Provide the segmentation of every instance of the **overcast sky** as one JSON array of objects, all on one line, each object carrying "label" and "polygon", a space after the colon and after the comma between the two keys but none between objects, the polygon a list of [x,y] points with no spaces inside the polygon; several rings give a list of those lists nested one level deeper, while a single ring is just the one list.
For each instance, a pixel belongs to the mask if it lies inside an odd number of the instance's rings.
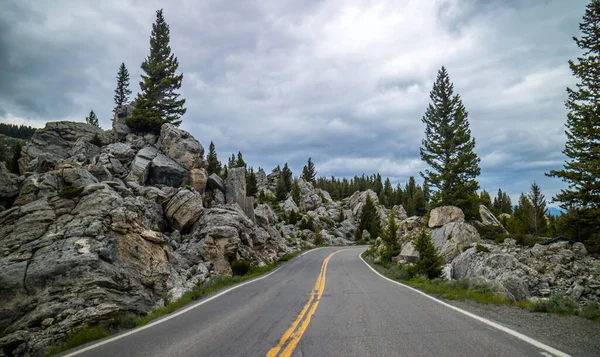
[{"label": "overcast sky", "polygon": [[544,172],[561,167],[563,160],[566,87],[575,83],[567,62],[580,54],[571,37],[576,36],[587,0],[549,0],[323,1],[319,0],[269,1],[151,1],[143,0],[63,1],[5,0],[0,3],[0,121],[40,127],[47,121],[66,120],[82,121],[92,108],[99,116],[101,127],[110,128],[116,74],[121,61],[129,68],[134,95],[139,91],[140,65],[149,51],[148,41],[156,10],[164,5],[164,15],[171,28],[171,48],[179,60],[184,79],[181,91],[188,109],[181,127],[191,132],[207,148],[212,139],[222,161],[240,149],[249,165],[269,169],[287,161],[297,175],[310,155],[320,175],[352,176],[356,174],[378,172],[401,184],[424,168],[418,153],[425,126],[421,121],[437,71],[444,64],[466,107],[482,169],[479,185],[493,193],[500,187],[516,199],[535,179],[549,198],[563,186],[559,179],[544,178]]}]

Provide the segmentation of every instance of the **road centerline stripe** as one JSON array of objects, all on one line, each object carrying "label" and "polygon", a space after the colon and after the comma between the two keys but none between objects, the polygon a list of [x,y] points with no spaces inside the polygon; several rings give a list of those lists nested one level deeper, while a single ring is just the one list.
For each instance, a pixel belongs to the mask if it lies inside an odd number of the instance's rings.
[{"label": "road centerline stripe", "polygon": [[302,336],[308,327],[311,319],[316,310],[322,296],[325,286],[325,282],[326,272],[329,261],[333,255],[342,250],[338,250],[328,255],[323,262],[315,285],[311,292],[309,299],[294,322],[292,324],[285,332],[277,345],[270,350],[269,351],[266,356],[269,357],[274,357],[278,355],[282,349],[287,343],[287,346],[279,356],[290,356],[299,342]]}]

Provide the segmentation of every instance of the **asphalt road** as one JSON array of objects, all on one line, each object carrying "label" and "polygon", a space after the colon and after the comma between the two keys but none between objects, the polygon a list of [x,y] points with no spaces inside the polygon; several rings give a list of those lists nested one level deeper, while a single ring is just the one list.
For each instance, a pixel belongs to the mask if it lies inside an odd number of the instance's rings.
[{"label": "asphalt road", "polygon": [[309,252],[288,262],[270,276],[240,287],[175,317],[150,327],[82,352],[68,350],[67,355],[86,356],[162,356],[276,356],[459,356],[463,357],[496,356],[542,356],[542,350],[427,298],[418,293],[385,280],[370,269],[358,256],[365,248],[324,248]]}]

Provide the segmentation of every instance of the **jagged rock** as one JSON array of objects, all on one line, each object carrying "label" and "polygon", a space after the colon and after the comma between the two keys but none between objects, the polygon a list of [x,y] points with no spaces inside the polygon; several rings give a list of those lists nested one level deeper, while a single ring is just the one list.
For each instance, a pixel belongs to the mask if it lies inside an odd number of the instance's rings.
[{"label": "jagged rock", "polygon": [[196,168],[191,170],[190,171],[189,176],[190,184],[195,190],[201,193],[205,190],[207,184],[208,178],[207,171],[203,168]]},{"label": "jagged rock", "polygon": [[423,217],[414,216],[404,220],[399,223],[399,227],[397,233],[400,242],[404,242],[408,240],[412,239],[413,232],[417,229],[425,225],[426,221]]},{"label": "jagged rock", "polygon": [[485,205],[480,205],[479,208],[479,213],[481,218],[481,222],[486,226],[493,226],[501,228],[503,233],[506,234],[508,233],[501,223]]},{"label": "jagged rock", "polygon": [[43,173],[54,170],[58,162],[56,158],[49,154],[43,154],[32,160],[30,160],[24,170],[19,169],[23,172],[28,172]]},{"label": "jagged rock", "polygon": [[263,227],[267,227],[273,225],[277,223],[277,218],[274,212],[271,207],[267,204],[262,203],[258,205],[254,210],[256,221],[259,225]]},{"label": "jagged rock", "polygon": [[411,262],[418,261],[420,256],[418,251],[416,251],[412,243],[413,242],[407,242],[407,243],[403,245],[402,249],[398,257],[399,262],[400,261],[407,262]]},{"label": "jagged rock", "polygon": [[208,189],[213,190],[218,190],[224,193],[226,192],[226,189],[225,184],[221,178],[221,177],[214,173],[208,177],[207,185]]},{"label": "jagged rock", "polygon": [[113,119],[112,127],[114,132],[116,133],[118,137],[124,137],[131,133],[131,129],[126,125],[126,119],[131,117],[132,113],[136,106],[136,101],[131,101],[133,102],[128,103],[117,109],[117,110]]},{"label": "jagged rock", "polygon": [[430,213],[430,218],[428,224],[429,227],[432,228],[440,227],[448,223],[455,222],[464,222],[465,215],[460,208],[452,206],[443,206],[433,209]]},{"label": "jagged rock", "polygon": [[183,233],[187,233],[198,220],[203,212],[202,196],[198,193],[184,189],[177,192],[168,202],[165,206],[165,216],[174,228],[179,230]]},{"label": "jagged rock", "polygon": [[267,188],[268,182],[267,176],[265,172],[261,167],[256,173],[256,176],[257,188],[259,192],[264,189]]},{"label": "jagged rock", "polygon": [[266,189],[267,189],[272,192],[276,192],[277,181],[279,177],[281,174],[281,168],[277,167],[273,169],[271,173],[267,175],[267,185]]},{"label": "jagged rock", "polygon": [[253,197],[246,197],[245,202],[244,212],[248,218],[254,222],[256,222],[255,214],[254,210],[255,198]]},{"label": "jagged rock", "polygon": [[347,199],[347,203],[346,207],[351,210],[353,219],[358,219],[362,211],[362,208],[366,200],[368,194],[373,203],[378,207],[379,202],[378,198],[375,192],[369,189],[370,190],[359,192],[361,191],[356,192]]},{"label": "jagged rock", "polygon": [[292,197],[288,197],[286,200],[280,203],[279,204],[286,214],[290,214],[294,210],[297,214],[299,211],[299,209]]},{"label": "jagged rock", "polygon": [[443,227],[434,229],[431,235],[432,242],[446,263],[449,263],[462,252],[463,248],[468,246],[473,243],[477,243],[481,241],[479,234],[473,226],[463,222],[454,222],[443,225]]},{"label": "jagged rock", "polygon": [[245,208],[246,192],[246,178],[245,180],[246,169],[243,167],[229,169],[227,177],[225,182],[226,192],[226,202],[229,204],[238,204],[241,209]]},{"label": "jagged rock", "polygon": [[326,191],[322,189],[317,189],[317,194],[319,194],[324,202],[327,203],[332,203],[333,201],[330,194]]},{"label": "jagged rock", "polygon": [[104,166],[87,165],[86,170],[99,181],[108,181],[112,179],[112,175],[108,169]]},{"label": "jagged rock", "polygon": [[145,184],[148,178],[151,164],[153,160],[158,154],[158,149],[151,146],[147,146],[139,150],[131,164],[131,170],[127,178],[127,179],[138,183],[139,184]]},{"label": "jagged rock", "polygon": [[60,170],[60,177],[65,181],[66,185],[70,185],[76,187],[84,187],[89,185],[94,184],[99,182],[89,171],[81,167],[73,167],[69,168],[64,168]]},{"label": "jagged rock", "polygon": [[7,207],[11,207],[14,201],[19,194],[19,177],[16,175],[9,172],[4,163],[5,162],[0,162],[0,205]]},{"label": "jagged rock", "polygon": [[80,163],[87,163],[94,157],[100,154],[100,147],[90,143],[83,138],[79,138],[71,148],[69,155],[69,161]]},{"label": "jagged rock", "polygon": [[204,156],[204,149],[200,143],[190,134],[186,131],[177,128],[170,124],[164,124],[161,128],[159,143],[160,148],[163,152],[188,170],[197,169],[205,167]]},{"label": "jagged rock", "polygon": [[580,242],[575,242],[577,243],[574,243],[571,249],[576,255],[580,257],[584,257],[588,255],[587,249],[586,249],[584,244]]},{"label": "jagged rock", "polygon": [[183,185],[187,177],[188,173],[185,168],[169,157],[160,153],[158,153],[153,159],[150,166],[150,171],[148,177],[148,182],[153,185],[157,185],[161,184],[173,187],[179,187]]},{"label": "jagged rock", "polygon": [[311,211],[316,209],[320,207],[322,203],[322,199],[319,195],[317,190],[315,190],[312,184],[306,181],[301,178],[297,179],[300,192],[300,200],[299,205],[302,210],[307,211]]},{"label": "jagged rock", "polygon": [[102,148],[102,152],[111,155],[117,159],[121,164],[126,165],[130,163],[134,158],[136,154],[132,148],[128,145],[124,143],[116,143],[110,144]]}]

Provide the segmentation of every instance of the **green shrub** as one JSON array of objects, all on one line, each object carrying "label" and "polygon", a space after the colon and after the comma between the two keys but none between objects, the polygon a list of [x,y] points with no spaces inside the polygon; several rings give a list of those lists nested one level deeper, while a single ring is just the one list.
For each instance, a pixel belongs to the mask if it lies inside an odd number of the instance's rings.
[{"label": "green shrub", "polygon": [[114,320],[112,327],[117,329],[118,330],[125,330],[134,328],[138,326],[139,322],[139,316],[133,313],[125,313],[125,314],[117,316]]},{"label": "green shrub", "polygon": [[502,227],[490,225],[485,225],[483,226],[476,226],[476,228],[479,233],[481,238],[483,239],[487,239],[495,241],[501,237],[504,236],[504,230]]},{"label": "green shrub", "polygon": [[441,277],[442,273],[443,260],[438,254],[432,242],[429,234],[425,230],[421,230],[421,232],[413,242],[414,249],[419,252],[420,259],[416,263],[408,269],[412,276],[425,275],[430,279]]},{"label": "green shrub", "polygon": [[594,302],[589,303],[580,310],[579,315],[587,319],[593,320],[600,321],[600,305],[599,303],[594,301]]},{"label": "green shrub", "polygon": [[306,216],[301,220],[299,229],[303,230],[307,229],[313,231],[315,230],[314,220],[313,220],[312,216]]},{"label": "green shrub", "polygon": [[394,264],[395,265],[391,265],[388,269],[389,274],[393,279],[405,281],[405,280],[409,280],[411,277],[407,269],[401,266]]},{"label": "green shrub", "polygon": [[192,186],[188,184],[187,184],[183,186],[185,187],[184,188],[191,191],[193,190]]},{"label": "green shrub", "polygon": [[324,244],[324,240],[322,235],[320,231],[316,231],[318,232],[315,232],[315,237],[313,243],[316,245],[322,245]]},{"label": "green shrub", "polygon": [[234,260],[231,264],[231,268],[234,276],[243,276],[247,274],[251,269],[251,265],[250,262],[243,260]]},{"label": "green shrub", "polygon": [[96,133],[90,141],[90,143],[96,146],[101,147],[102,145],[101,141],[97,133]]},{"label": "green shrub", "polygon": [[476,251],[479,252],[489,252],[489,248],[485,246],[478,243],[476,245]]},{"label": "green shrub", "polygon": [[83,326],[78,328],[73,329],[68,333],[64,343],[58,346],[55,346],[50,349],[49,354],[51,356],[78,346],[83,344],[109,336],[109,333],[105,329],[94,327]]},{"label": "green shrub", "polygon": [[291,210],[291,211],[288,218],[288,223],[291,224],[295,225],[297,223],[298,219],[297,212],[296,214],[295,210]]},{"label": "green shrub", "polygon": [[573,314],[578,311],[578,307],[575,301],[571,297],[562,295],[554,295],[547,299],[541,299],[533,302],[531,306],[531,310],[535,312],[542,312],[562,314]]},{"label": "green shrub", "polygon": [[69,185],[71,186],[66,186],[60,191],[59,196],[63,198],[71,199],[77,197],[83,192],[84,188],[85,187],[79,187]]}]

